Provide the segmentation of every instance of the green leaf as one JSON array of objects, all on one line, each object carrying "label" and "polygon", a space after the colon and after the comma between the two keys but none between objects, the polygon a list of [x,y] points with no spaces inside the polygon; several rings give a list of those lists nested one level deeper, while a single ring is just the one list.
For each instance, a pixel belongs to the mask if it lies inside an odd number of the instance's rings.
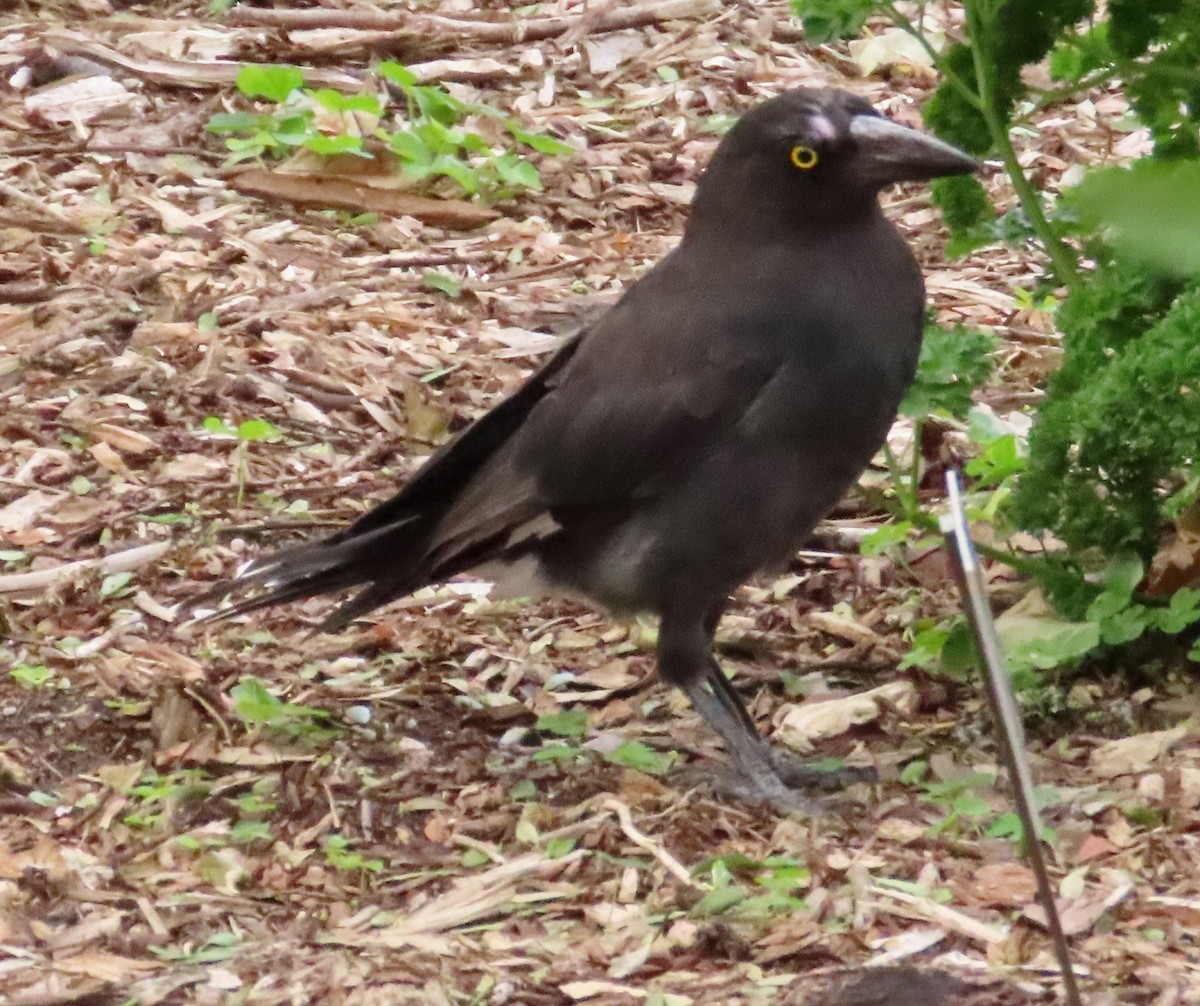
[{"label": "green leaf", "polygon": [[870,0],[792,0],[793,15],[801,19],[805,34],[805,40],[810,46],[855,36],[860,32],[866,20],[875,10],[876,4]]},{"label": "green leaf", "polygon": [[659,752],[638,741],[625,741],[606,756],[606,761],[653,775],[663,775],[670,769],[675,757],[673,752]]},{"label": "green leaf", "polygon": [[1174,274],[1200,274],[1200,159],[1165,161],[1142,159],[1128,169],[1116,168],[1093,171],[1066,197],[1087,226],[1112,228],[1117,246],[1132,256]]},{"label": "green leaf", "polygon": [[21,664],[10,669],[9,674],[15,681],[27,687],[39,687],[47,684],[55,678],[53,672],[44,664],[33,665]]},{"label": "green leaf", "polygon": [[277,103],[283,103],[291,93],[304,85],[304,74],[300,68],[288,65],[275,65],[245,64],[239,72],[236,83],[239,90],[248,97],[264,97]]},{"label": "green leaf", "polygon": [[307,137],[304,142],[305,147],[322,156],[330,156],[349,153],[364,154],[362,138],[348,134],[327,135],[321,134],[315,134]]},{"label": "green leaf", "polygon": [[250,419],[240,423],[236,431],[237,438],[244,442],[254,442],[266,440],[277,440],[282,437],[282,432],[267,420],[261,419]]},{"label": "green leaf", "polygon": [[975,479],[979,488],[994,486],[1011,476],[1018,474],[1026,468],[1027,460],[1021,452],[1016,436],[1010,433],[982,443],[982,452],[964,466],[966,473]]},{"label": "green leaf", "polygon": [[509,792],[509,797],[514,800],[522,801],[535,799],[538,794],[538,789],[536,783],[531,779],[525,778],[520,780],[512,786]]},{"label": "green leaf", "polygon": [[234,702],[234,710],[243,721],[252,724],[267,724],[278,718],[284,704],[275,696],[268,691],[262,681],[251,676],[243,679],[231,689],[230,695]]},{"label": "green leaf", "polygon": [[561,743],[543,745],[532,757],[535,762],[561,761],[572,760],[579,757],[581,753],[580,749],[573,745]]},{"label": "green leaf", "polygon": [[692,914],[698,916],[708,916],[721,914],[743,901],[749,896],[748,889],[738,885],[719,886],[710,891],[693,906]]},{"label": "green leaf", "polygon": [[[429,272],[425,274],[422,279],[423,286],[427,288],[441,292],[452,298],[457,298],[462,294],[463,285],[461,281],[449,274]],[[455,368],[442,368],[442,373],[436,376],[441,376]],[[432,381],[437,378],[428,378]]]},{"label": "green leaf", "polygon": [[1111,646],[1118,646],[1130,642],[1144,634],[1150,623],[1145,606],[1138,604],[1131,604],[1100,622],[1101,638],[1102,642]]},{"label": "green leaf", "polygon": [[588,719],[586,710],[579,708],[573,708],[556,713],[539,716],[536,722],[536,729],[556,736],[574,739],[582,739],[586,734]]},{"label": "green leaf", "polygon": [[1014,674],[1032,669],[1048,669],[1071,664],[1099,646],[1101,641],[1099,624],[1092,622],[1073,622],[1050,616],[1013,615],[1006,613],[997,620],[997,629],[1010,669]]},{"label": "green leaf", "polygon": [[469,194],[475,194],[479,188],[479,177],[477,172],[467,164],[453,156],[442,154],[434,158],[428,168],[428,172],[432,174],[440,174],[451,178],[456,182]]},{"label": "green leaf", "polygon": [[335,90],[327,88],[312,90],[310,94],[312,99],[323,107],[334,112],[360,112],[378,116],[382,114],[383,108],[378,98],[372,94],[353,94],[347,95]]},{"label": "green leaf", "polygon": [[938,326],[928,326],[924,334],[916,377],[900,406],[901,414],[914,419],[922,419],[940,410],[959,418],[964,417],[972,405],[972,393],[991,373],[996,339],[988,333],[960,326],[949,329]]},{"label": "green leaf", "polygon": [[391,150],[404,161],[427,166],[433,162],[433,153],[423,138],[413,131],[403,131],[387,134],[387,142]]},{"label": "green leaf", "polygon": [[422,85],[413,87],[408,92],[416,103],[422,116],[444,126],[452,126],[466,113],[467,105],[439,87]]},{"label": "green leaf", "polygon": [[246,820],[236,822],[230,830],[230,840],[237,844],[246,844],[256,841],[272,841],[274,837],[268,824],[262,821]]},{"label": "green leaf", "polygon": [[987,801],[975,794],[969,793],[962,793],[955,797],[952,803],[953,812],[964,817],[973,819],[987,816],[991,810],[991,806]]},{"label": "green leaf", "polygon": [[465,868],[472,869],[482,866],[491,862],[488,856],[480,850],[468,848],[464,851],[461,858],[461,863]]},{"label": "green leaf", "polygon": [[1200,588],[1186,587],[1174,592],[1166,609],[1159,609],[1154,612],[1156,624],[1161,631],[1171,634],[1175,634],[1200,620]]},{"label": "green leaf", "polygon": [[934,203],[941,209],[944,221],[954,235],[960,235],[983,224],[994,221],[996,217],[995,208],[982,184],[972,174],[932,179],[930,185]]},{"label": "green leaf", "polygon": [[377,64],[376,71],[379,75],[406,90],[419,84],[419,78],[400,63],[388,60]]},{"label": "green leaf", "polygon": [[1126,551],[1115,556],[1106,564],[1103,576],[1105,593],[1128,599],[1133,596],[1134,592],[1144,576],[1144,565],[1135,553]]},{"label": "green leaf", "polygon": [[1109,21],[1101,20],[1088,32],[1061,40],[1051,53],[1049,59],[1049,68],[1053,80],[1076,82],[1092,71],[1111,64],[1116,57],[1109,40]]},{"label": "green leaf", "polygon": [[128,571],[109,575],[102,580],[99,593],[102,598],[120,596],[133,577],[133,573]]},{"label": "green leaf", "polygon": [[570,837],[558,837],[547,842],[546,847],[546,854],[551,860],[562,858],[571,852],[575,847],[577,839]]},{"label": "green leaf", "polygon": [[573,147],[544,132],[532,132],[524,130],[516,124],[511,122],[506,122],[506,127],[516,141],[541,153],[549,155],[572,155],[575,151]]},{"label": "green leaf", "polygon": [[237,438],[237,430],[218,417],[214,416],[206,416],[201,423],[201,427],[208,432],[230,437]]},{"label": "green leaf", "polygon": [[860,548],[861,554],[868,557],[877,556],[890,549],[906,542],[913,526],[911,521],[904,520],[892,522],[881,526],[866,536],[861,543]]},{"label": "green leaf", "polygon": [[254,113],[242,111],[227,113],[218,113],[212,116],[208,121],[205,128],[210,132],[217,134],[253,132],[261,128],[267,117]]},{"label": "green leaf", "polygon": [[530,162],[511,152],[496,158],[493,163],[500,176],[507,184],[536,191],[542,191],[542,184],[537,168]]}]

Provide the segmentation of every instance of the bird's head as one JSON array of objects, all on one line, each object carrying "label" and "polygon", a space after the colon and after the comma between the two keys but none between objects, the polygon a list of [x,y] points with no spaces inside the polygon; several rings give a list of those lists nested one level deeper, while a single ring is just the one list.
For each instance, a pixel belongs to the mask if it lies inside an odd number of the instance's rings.
[{"label": "bird's head", "polygon": [[739,204],[747,211],[754,205],[815,215],[840,214],[857,205],[874,204],[878,190],[894,182],[927,180],[941,176],[969,173],[980,168],[976,160],[945,141],[884,119],[866,100],[841,90],[798,89],[779,95],[746,112],[723,138],[699,186],[694,210],[703,212],[706,201],[731,211]]}]

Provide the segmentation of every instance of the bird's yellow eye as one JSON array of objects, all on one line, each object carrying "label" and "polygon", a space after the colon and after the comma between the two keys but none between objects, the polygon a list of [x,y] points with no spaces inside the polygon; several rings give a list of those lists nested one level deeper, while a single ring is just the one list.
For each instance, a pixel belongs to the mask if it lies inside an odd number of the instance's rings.
[{"label": "bird's yellow eye", "polygon": [[803,170],[810,170],[815,167],[818,162],[819,158],[817,151],[810,147],[803,145],[796,145],[791,149],[789,157],[792,164],[797,168]]}]

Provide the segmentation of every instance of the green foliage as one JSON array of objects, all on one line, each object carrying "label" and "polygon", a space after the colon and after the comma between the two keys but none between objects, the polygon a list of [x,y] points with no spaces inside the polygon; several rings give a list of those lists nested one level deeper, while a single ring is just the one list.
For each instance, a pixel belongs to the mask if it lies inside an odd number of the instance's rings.
[{"label": "green foliage", "polygon": [[206,797],[211,790],[211,783],[204,771],[197,769],[186,769],[162,775],[153,770],[147,770],[137,782],[126,792],[132,809],[122,817],[122,823],[132,828],[151,828],[163,821],[172,806],[183,800],[199,801]]},{"label": "green foliage", "polygon": [[238,89],[245,95],[252,98],[261,97],[277,103],[282,103],[304,84],[303,71],[297,67],[288,65],[270,65],[248,64],[241,67],[236,81]]},{"label": "green foliage", "polygon": [[659,752],[638,741],[625,741],[606,756],[606,761],[652,775],[665,775],[673,763],[676,757],[674,752]]},{"label": "green foliage", "polygon": [[349,872],[368,872],[375,873],[381,871],[384,865],[383,860],[376,858],[366,858],[362,854],[352,850],[350,841],[338,833],[331,833],[323,839],[323,847],[327,863],[336,869]]},{"label": "green foliage", "polygon": [[240,422],[236,428],[215,416],[208,416],[202,422],[201,427],[208,432],[235,439],[243,443],[250,443],[260,441],[276,442],[282,438],[282,432],[267,420],[259,419],[251,419]]},{"label": "green foliage", "polygon": [[[518,153],[522,147],[553,155],[571,154],[572,148],[546,133],[528,130],[490,106],[464,103],[440,86],[420,84],[414,74],[397,62],[383,61],[376,68],[377,76],[389,86],[400,107],[392,108],[374,93],[346,94],[330,89],[306,89],[302,71],[289,65],[243,65],[236,82],[244,97],[275,103],[267,111],[221,113],[209,119],[208,130],[225,136],[231,162],[260,157],[282,158],[301,147],[323,156],[345,155],[370,156],[365,140],[373,136],[395,154],[405,175],[426,183],[447,177],[470,196],[504,197],[519,189],[541,190],[541,179],[535,166]],[[467,128],[468,121],[493,122],[510,137],[503,149],[475,129]],[[388,128],[382,123],[390,118],[398,128]],[[363,136],[363,124],[377,124]]]},{"label": "green foliage", "polygon": [[959,325],[951,329],[930,325],[925,331],[916,378],[900,406],[900,414],[915,419],[922,419],[942,412],[959,419],[965,417],[972,403],[972,392],[987,379],[992,369],[991,355],[996,345],[995,336]]},{"label": "green foliage", "polygon": [[[1129,300],[1108,302],[1118,318],[1124,318],[1164,292],[1164,286],[1136,274],[1131,281],[1098,282],[1092,294],[1085,286],[1060,313],[1069,361],[1053,384],[1030,443],[1031,463],[1017,494],[1016,516],[1027,528],[1052,531],[1074,549],[1099,548],[1109,555],[1129,547],[1148,560],[1157,546],[1163,498],[1160,487],[1172,479],[1194,474],[1200,418],[1200,287],[1179,295],[1158,321],[1140,333],[1135,328],[1111,326],[1112,314],[1084,314],[1076,308],[1084,299],[1098,305],[1118,286],[1130,292]],[[1071,359],[1072,340],[1080,345],[1080,357]],[[1084,361],[1091,357],[1095,364],[1089,369]]]},{"label": "green foliage", "polygon": [[707,875],[711,889],[692,908],[692,915],[702,917],[733,913],[742,918],[753,918],[792,913],[804,909],[803,892],[811,886],[811,871],[790,856],[772,856],[760,861],[741,854],[733,853],[709,859],[698,865],[693,872],[700,877]]},{"label": "green foliage", "polygon": [[899,667],[903,669],[915,666],[942,673],[955,680],[964,680],[980,666],[972,634],[966,618],[960,615],[944,623],[922,622],[915,627],[909,652],[902,658]]},{"label": "green foliage", "polygon": [[1111,22],[1109,37],[1117,58],[1114,63],[1125,79],[1125,86],[1139,117],[1150,127],[1158,156],[1172,158],[1200,156],[1200,0],[1115,0],[1109,5]]},{"label": "green foliage", "polygon": [[424,274],[422,282],[425,287],[445,294],[454,300],[461,296],[463,285],[461,281],[448,274],[431,272]]},{"label": "green foliage", "polygon": [[961,86],[941,85],[923,107],[924,122],[938,135],[977,156],[987,156],[994,146],[994,136],[981,112],[977,83],[973,83],[975,78],[975,60],[971,45],[956,42],[942,56],[942,70],[948,78],[962,82]]},{"label": "green foliage", "polygon": [[931,190],[934,203],[940,208],[947,228],[956,236],[995,220],[995,208],[979,180],[970,174],[932,179]]},{"label": "green foliage", "polygon": [[221,932],[215,934],[202,944],[198,949],[192,950],[153,946],[148,947],[149,951],[162,960],[177,963],[193,965],[201,965],[219,963],[236,958],[240,952],[243,936],[237,933],[231,932]]},{"label": "green foliage", "polygon": [[538,717],[536,724],[537,729],[557,736],[580,741],[586,733],[588,719],[586,710],[579,708],[575,708],[551,714],[544,714]]},{"label": "green foliage", "polygon": [[283,432],[265,419],[258,418],[241,421],[236,427],[216,416],[208,416],[201,422],[201,429],[218,437],[236,440],[235,464],[238,492],[237,496],[239,505],[244,498],[245,486],[249,476],[249,458],[248,445],[257,442],[276,443],[283,439]]},{"label": "green foliage", "polygon": [[20,664],[9,669],[9,676],[20,684],[28,688],[51,687],[66,687],[66,679],[57,679],[54,673],[44,664],[31,665],[27,664]]},{"label": "green foliage", "polygon": [[1115,57],[1109,38],[1109,21],[1102,21],[1082,33],[1069,35],[1060,40],[1050,55],[1049,68],[1053,79],[1075,83],[1081,81],[1086,75],[1111,64]]},{"label": "green foliage", "polygon": [[[980,795],[979,791],[993,789],[995,777],[988,773],[971,773],[945,780],[925,782],[925,762],[915,762],[906,767],[903,781],[922,787],[922,800],[943,814],[931,829],[934,834],[969,834],[1006,839],[1020,844],[1024,830],[1017,814],[1010,812],[997,812],[991,801]],[[1036,787],[1034,798],[1040,810],[1061,801],[1061,795],[1051,787]],[[1057,837],[1053,829],[1043,826],[1042,839],[1053,844]]]},{"label": "green foliage", "polygon": [[1165,160],[1145,159],[1126,169],[1111,168],[1092,172],[1071,195],[1070,202],[1085,227],[1095,232],[1110,227],[1115,248],[1125,257],[1147,264],[1163,273],[1181,275],[1200,275],[1200,160]]},{"label": "green foliage", "polygon": [[333,731],[328,725],[329,714],[324,710],[304,705],[283,702],[268,690],[260,678],[246,677],[230,690],[234,711],[245,724],[252,728],[262,728],[291,737],[319,740],[332,735]]},{"label": "green foliage", "polygon": [[802,20],[806,42],[815,45],[853,36],[859,33],[868,17],[875,12],[878,5],[870,0],[793,0],[792,7],[794,14]]}]

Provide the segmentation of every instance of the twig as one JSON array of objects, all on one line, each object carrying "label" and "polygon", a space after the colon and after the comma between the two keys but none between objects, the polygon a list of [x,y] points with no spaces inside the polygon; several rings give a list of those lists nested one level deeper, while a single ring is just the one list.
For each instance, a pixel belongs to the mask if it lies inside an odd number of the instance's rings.
[{"label": "twig", "polygon": [[[503,21],[487,21],[409,12],[379,13],[364,11],[337,11],[325,9],[259,9],[238,7],[228,13],[227,22],[238,27],[261,27],[294,30],[333,28],[411,32],[414,36],[500,45],[511,45],[560,37],[581,24],[587,15],[567,15],[538,18],[513,18]],[[648,26],[665,21],[698,18],[719,12],[722,5],[716,0],[663,0],[659,2],[612,10],[595,18],[590,25],[591,33],[598,34]]]},{"label": "twig", "polygon": [[50,299],[54,296],[54,289],[44,284],[14,283],[0,284],[0,303],[9,304],[25,304],[40,303]]},{"label": "twig", "polygon": [[[65,54],[85,56],[108,67],[114,67],[163,86],[190,88],[199,87],[233,87],[242,66],[239,62],[211,60],[178,60],[144,57],[132,57],[80,33],[60,29],[44,32],[42,40]],[[306,82],[311,86],[327,87],[339,90],[359,90],[362,86],[362,78],[345,73],[318,67],[305,67]]]},{"label": "twig", "polygon": [[95,570],[103,576],[130,571],[157,560],[173,547],[173,542],[165,541],[130,549],[102,557],[75,561],[28,573],[0,576],[0,594],[42,590],[85,571]]},{"label": "twig", "polygon": [[602,801],[601,806],[616,813],[621,828],[626,837],[640,848],[654,856],[672,875],[682,883],[703,890],[707,889],[706,885],[694,878],[686,868],[664,847],[644,834],[634,825],[630,808],[625,804],[614,797],[608,797]]}]

